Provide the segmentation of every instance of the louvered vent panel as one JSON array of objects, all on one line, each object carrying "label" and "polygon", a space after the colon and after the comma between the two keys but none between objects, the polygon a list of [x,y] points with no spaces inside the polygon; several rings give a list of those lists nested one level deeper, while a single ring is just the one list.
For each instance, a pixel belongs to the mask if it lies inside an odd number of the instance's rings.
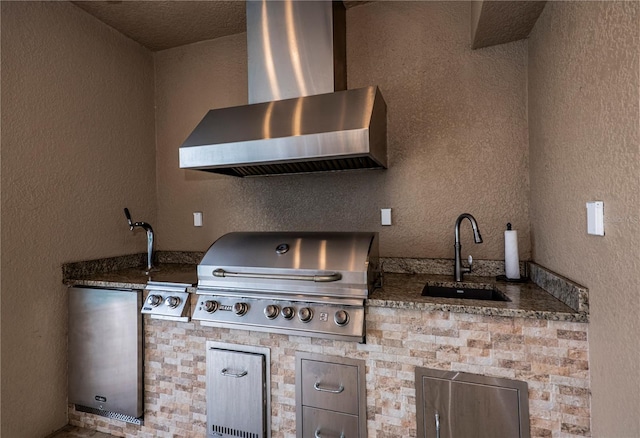
[{"label": "louvered vent panel", "polygon": [[137,425],[144,425],[144,422],[142,417],[139,418],[124,414],[108,411],[80,405],[75,404],[75,407],[77,411],[88,413],[129,423]]},{"label": "louvered vent panel", "polygon": [[229,437],[250,438],[258,438],[258,434],[246,431],[231,428],[217,425],[212,425],[212,431],[214,436],[223,437]]},{"label": "louvered vent panel", "polygon": [[206,169],[210,172],[241,177],[278,175],[287,174],[297,174],[317,172],[328,172],[363,169],[381,169],[385,167],[368,157],[356,157],[352,158],[298,162],[244,166],[219,169]]}]

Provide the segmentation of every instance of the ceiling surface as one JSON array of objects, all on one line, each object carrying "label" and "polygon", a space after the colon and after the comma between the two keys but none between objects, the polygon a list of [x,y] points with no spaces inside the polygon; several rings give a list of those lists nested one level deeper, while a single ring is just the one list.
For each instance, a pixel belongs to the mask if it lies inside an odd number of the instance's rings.
[{"label": "ceiling surface", "polygon": [[[165,1],[161,0],[145,1],[128,1],[73,1],[72,3],[152,51],[157,51],[243,32],[246,30],[245,1],[189,1],[181,0]],[[367,1],[345,1],[345,6],[349,8]]]}]

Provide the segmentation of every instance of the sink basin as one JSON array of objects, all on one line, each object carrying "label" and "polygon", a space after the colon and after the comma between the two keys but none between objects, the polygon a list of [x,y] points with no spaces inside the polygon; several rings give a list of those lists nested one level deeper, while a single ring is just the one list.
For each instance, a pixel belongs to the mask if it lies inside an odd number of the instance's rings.
[{"label": "sink basin", "polygon": [[495,301],[511,301],[502,293],[494,289],[487,289],[463,287],[432,286],[427,284],[423,289],[421,296],[463,299],[488,300]]}]

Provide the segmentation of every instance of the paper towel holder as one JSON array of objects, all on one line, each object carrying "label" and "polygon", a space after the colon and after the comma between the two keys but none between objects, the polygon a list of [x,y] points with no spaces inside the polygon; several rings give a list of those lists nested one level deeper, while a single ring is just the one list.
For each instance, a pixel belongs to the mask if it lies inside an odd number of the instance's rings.
[{"label": "paper towel holder", "polygon": [[[524,275],[521,275],[520,278],[514,279],[509,278],[505,275],[500,275],[496,276],[496,281],[502,281],[512,283],[525,283],[529,281],[528,272],[528,263],[524,261]],[[507,231],[511,231],[512,229],[512,225],[509,221],[509,223],[507,223]]]}]

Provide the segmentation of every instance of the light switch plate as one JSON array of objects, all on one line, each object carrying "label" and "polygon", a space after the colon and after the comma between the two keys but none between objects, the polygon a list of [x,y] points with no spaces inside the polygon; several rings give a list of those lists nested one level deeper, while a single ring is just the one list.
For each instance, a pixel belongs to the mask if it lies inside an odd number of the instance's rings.
[{"label": "light switch plate", "polygon": [[389,208],[384,208],[382,209],[381,210],[381,225],[385,226],[389,226],[392,224],[391,213],[391,209]]},{"label": "light switch plate", "polygon": [[595,235],[604,236],[604,205],[603,201],[592,201],[586,203],[587,211],[587,220],[588,234]]},{"label": "light switch plate", "polygon": [[202,212],[194,212],[193,214],[194,226],[197,227],[202,227],[203,225],[203,221]]}]

